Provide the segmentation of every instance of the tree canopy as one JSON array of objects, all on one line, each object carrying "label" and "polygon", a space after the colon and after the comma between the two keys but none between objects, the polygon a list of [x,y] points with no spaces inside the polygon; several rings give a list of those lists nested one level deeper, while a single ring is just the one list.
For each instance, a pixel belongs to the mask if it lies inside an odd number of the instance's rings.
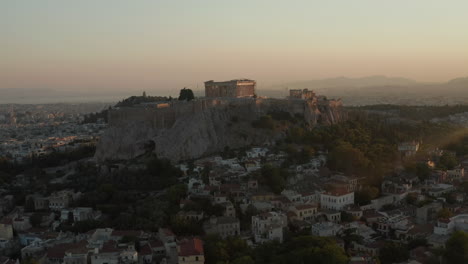
[{"label": "tree canopy", "polygon": [[448,263],[468,263],[468,233],[460,231],[455,231],[452,235],[450,239],[446,243],[446,249],[445,256]]},{"label": "tree canopy", "polygon": [[190,101],[194,99],[195,99],[193,91],[184,87],[184,88],[180,90],[180,94],[179,95],[178,100],[183,100]]}]

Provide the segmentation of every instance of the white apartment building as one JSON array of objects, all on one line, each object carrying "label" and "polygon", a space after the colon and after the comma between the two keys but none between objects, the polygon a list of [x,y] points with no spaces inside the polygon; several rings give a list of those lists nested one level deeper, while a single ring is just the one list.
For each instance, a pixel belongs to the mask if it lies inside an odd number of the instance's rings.
[{"label": "white apartment building", "polygon": [[349,192],[343,190],[339,191],[328,192],[320,194],[320,204],[321,208],[326,209],[341,211],[345,206],[350,204],[354,204],[354,192]]},{"label": "white apartment building", "polygon": [[252,232],[254,236],[255,243],[262,243],[268,241],[276,240],[282,243],[283,241],[283,228],[287,227],[287,217],[285,214],[278,212],[266,212],[252,217]]}]

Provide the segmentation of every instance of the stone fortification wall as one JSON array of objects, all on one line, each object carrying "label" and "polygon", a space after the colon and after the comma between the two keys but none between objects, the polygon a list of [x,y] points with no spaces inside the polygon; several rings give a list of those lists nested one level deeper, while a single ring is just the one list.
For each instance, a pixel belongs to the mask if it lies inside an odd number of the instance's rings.
[{"label": "stone fortification wall", "polygon": [[[207,99],[195,100],[188,102],[175,101],[170,103],[168,107],[161,108],[151,107],[130,107],[111,110],[109,113],[109,126],[114,127],[124,125],[131,120],[133,122],[141,122],[148,125],[153,129],[171,128],[177,120],[184,116],[196,114],[210,109],[217,110],[233,110],[238,111],[242,110],[246,114],[257,116],[265,115],[270,112],[279,111],[289,112],[293,115],[298,114],[303,115],[306,120],[313,124],[317,122],[319,114],[316,102],[312,100],[290,99],[264,99],[242,98],[233,98],[229,99]],[[331,104],[324,104],[323,106],[335,107],[336,103]]]},{"label": "stone fortification wall", "polygon": [[312,126],[318,123],[325,124],[330,124],[341,121],[344,117],[340,102],[317,103],[317,100],[244,98],[208,98],[186,102],[175,101],[162,108],[147,106],[115,109],[109,112],[109,126],[99,142],[95,155],[98,161],[125,159],[133,158],[146,152],[145,145],[152,141],[155,147],[154,152],[160,157],[168,158],[174,161],[197,158],[204,155],[221,151],[226,147],[235,148],[257,144],[273,144],[279,135],[271,131],[253,128],[251,123],[260,117],[271,112],[280,111],[288,112],[293,115],[298,114],[304,116],[304,120]]}]

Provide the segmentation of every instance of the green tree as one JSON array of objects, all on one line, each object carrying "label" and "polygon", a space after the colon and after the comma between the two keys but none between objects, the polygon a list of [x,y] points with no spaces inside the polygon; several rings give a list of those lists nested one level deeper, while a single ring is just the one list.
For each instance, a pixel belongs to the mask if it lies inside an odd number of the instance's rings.
[{"label": "green tree", "polygon": [[184,88],[180,90],[180,94],[179,95],[178,100],[183,100],[190,101],[194,99],[195,99],[193,91],[184,87]]},{"label": "green tree", "polygon": [[340,142],[333,150],[330,154],[330,164],[332,168],[349,174],[355,174],[363,171],[369,167],[370,161],[364,154],[360,149],[353,147],[350,143],[346,142]]},{"label": "green tree", "polygon": [[445,169],[451,170],[452,169],[457,165],[458,165],[458,161],[455,155],[449,152],[445,152],[440,158],[438,165],[440,168]]},{"label": "green tree", "polygon": [[284,188],[286,184],[285,178],[282,176],[285,175],[280,168],[274,167],[270,165],[266,165],[261,168],[261,174],[262,178],[266,181],[266,183],[271,189],[274,193],[279,194]]},{"label": "green tree", "polygon": [[255,261],[251,258],[253,257],[248,256],[245,256],[237,258],[230,263],[234,264],[255,264]]},{"label": "green tree", "polygon": [[33,213],[30,217],[30,222],[33,227],[40,227],[40,226],[42,222],[42,215],[38,213]]},{"label": "green tree", "polygon": [[275,126],[275,123],[271,116],[267,115],[265,116],[261,116],[259,120],[256,120],[252,122],[252,126],[255,128],[259,128],[264,129],[273,130]]},{"label": "green tree", "polygon": [[455,231],[446,243],[446,248],[445,257],[448,263],[468,263],[468,233],[461,231]]},{"label": "green tree", "polygon": [[168,201],[172,204],[178,205],[181,199],[185,197],[187,193],[187,185],[185,184],[177,184],[172,186],[167,189],[166,194]]},{"label": "green tree", "polygon": [[409,257],[409,252],[405,245],[394,242],[389,242],[385,244],[383,248],[381,248],[379,258],[382,264],[388,264],[401,262],[408,259]]},{"label": "green tree", "polygon": [[437,217],[440,218],[447,219],[453,216],[453,215],[447,208],[444,208],[440,209],[437,213]]},{"label": "green tree", "polygon": [[375,199],[376,198],[379,196],[379,189],[375,187],[371,186],[364,186],[363,188],[355,193],[355,202],[360,205],[362,205],[369,204],[371,200]]},{"label": "green tree", "polygon": [[35,211],[34,199],[31,197],[30,197],[26,200],[25,205],[25,211],[27,212],[31,212]]}]

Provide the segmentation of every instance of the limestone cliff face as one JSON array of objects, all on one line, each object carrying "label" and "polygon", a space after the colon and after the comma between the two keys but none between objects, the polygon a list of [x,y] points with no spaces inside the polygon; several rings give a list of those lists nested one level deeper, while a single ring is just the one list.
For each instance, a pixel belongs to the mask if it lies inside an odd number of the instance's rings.
[{"label": "limestone cliff face", "polygon": [[301,114],[310,125],[314,125],[318,123],[329,124],[338,122],[344,118],[343,111],[341,105],[320,104],[303,100],[253,99],[226,100],[212,99],[190,102],[178,102],[160,109],[156,108],[132,108],[113,110],[109,115],[109,127],[101,138],[96,151],[97,161],[129,159],[145,153],[148,142],[154,142],[154,151],[159,157],[163,157],[176,161],[197,158],[201,156],[221,151],[226,147],[237,148],[254,144],[265,144],[272,143],[283,135],[268,130],[252,128],[251,122],[268,113],[274,111],[285,111],[293,114]]}]

